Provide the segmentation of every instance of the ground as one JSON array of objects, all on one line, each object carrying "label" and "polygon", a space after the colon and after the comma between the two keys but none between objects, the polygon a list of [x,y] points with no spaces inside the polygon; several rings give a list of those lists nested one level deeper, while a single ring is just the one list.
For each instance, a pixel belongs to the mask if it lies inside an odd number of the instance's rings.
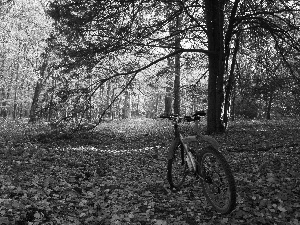
[{"label": "ground", "polygon": [[[299,165],[300,151],[299,142],[300,121],[295,119],[264,121],[239,121],[231,123],[226,133],[214,136],[221,143],[221,148],[233,171],[237,187],[237,207],[230,215],[219,215],[208,204],[201,190],[195,188],[193,179],[188,179],[181,191],[174,193],[170,191],[166,176],[166,152],[172,137],[172,126],[168,121],[157,119],[132,119],[100,124],[93,132],[79,133],[69,136],[53,132],[43,124],[32,125],[22,122],[2,121],[0,137],[0,224],[150,224],[162,225],[171,224],[204,224],[281,224],[300,225],[300,170]],[[188,125],[184,125],[182,130],[189,131]]]}]

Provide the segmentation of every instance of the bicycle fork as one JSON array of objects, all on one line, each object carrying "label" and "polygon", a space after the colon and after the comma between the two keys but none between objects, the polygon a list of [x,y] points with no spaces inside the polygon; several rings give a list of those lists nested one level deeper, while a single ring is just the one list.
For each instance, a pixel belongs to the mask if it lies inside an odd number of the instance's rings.
[{"label": "bicycle fork", "polygon": [[188,144],[185,144],[191,141],[196,141],[196,140],[195,136],[190,136],[183,138],[183,137],[180,133],[180,137],[181,147],[182,145],[181,154],[182,162],[183,164],[185,160],[186,162],[190,172],[196,172],[196,160],[192,153],[188,150]]},{"label": "bicycle fork", "polygon": [[[188,147],[188,143],[193,142],[197,142],[197,136],[188,136],[183,138],[181,134],[180,137],[180,142],[182,147],[181,148],[181,154],[182,164],[183,166],[186,161],[189,171],[194,173],[197,178],[197,179],[201,179],[202,181],[210,184],[212,183],[212,179],[211,176],[208,175],[206,171],[200,171],[198,170],[201,169],[205,170],[203,169],[205,168],[201,168],[199,165],[200,162],[195,157],[189,150]],[[185,152],[185,156],[184,158],[184,154]]]}]

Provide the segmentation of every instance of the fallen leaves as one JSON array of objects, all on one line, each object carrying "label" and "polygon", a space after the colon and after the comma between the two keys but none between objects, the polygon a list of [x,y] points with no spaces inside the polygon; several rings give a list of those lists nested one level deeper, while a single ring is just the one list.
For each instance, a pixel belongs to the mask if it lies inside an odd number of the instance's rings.
[{"label": "fallen leaves", "polygon": [[[100,125],[99,132],[80,135],[73,139],[64,140],[48,137],[47,142],[38,142],[22,139],[19,134],[17,142],[13,138],[14,134],[5,134],[12,139],[9,145],[5,144],[0,148],[0,224],[144,224],[164,225],[169,224],[206,224],[283,224],[298,225],[300,220],[300,204],[299,157],[300,149],[296,147],[284,147],[266,152],[251,151],[250,143],[257,137],[254,132],[247,133],[247,129],[274,133],[264,135],[264,143],[271,142],[275,139],[281,140],[287,130],[296,131],[290,124],[280,123],[280,132],[273,129],[278,124],[244,124],[243,133],[234,131],[226,136],[218,137],[223,146],[236,149],[240,146],[245,146],[250,150],[246,152],[224,152],[233,170],[238,190],[238,205],[236,210],[231,214],[225,217],[217,214],[212,210],[202,193],[201,187],[195,185],[194,180],[189,177],[180,192],[176,193],[170,192],[166,177],[166,161],[165,156],[171,136],[171,127],[165,122],[153,120],[137,120],[106,124]],[[17,125],[23,128],[28,131],[28,126]],[[284,141],[296,141],[290,138]],[[24,133],[18,130],[18,134]],[[297,126],[296,122],[292,125]]]}]

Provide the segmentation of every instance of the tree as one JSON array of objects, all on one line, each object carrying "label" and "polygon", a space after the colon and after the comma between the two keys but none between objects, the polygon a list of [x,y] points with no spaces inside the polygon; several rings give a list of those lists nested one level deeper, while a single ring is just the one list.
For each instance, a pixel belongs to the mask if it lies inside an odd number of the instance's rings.
[{"label": "tree", "polygon": [[[234,95],[234,93],[232,94],[235,83],[235,70],[237,58],[237,54],[239,49],[239,41],[240,43],[239,37],[236,37],[234,44],[234,50],[232,58],[231,66],[229,74],[227,83],[225,87],[225,95],[224,106],[223,121],[226,129],[228,121],[228,114],[230,107],[230,99],[232,95],[235,96]],[[232,110],[233,112],[234,110],[234,97],[233,96],[232,101],[233,103]],[[234,112],[231,113],[234,115]],[[234,117],[235,116],[231,117],[234,118]]]},{"label": "tree", "polygon": [[[180,115],[180,84],[181,64],[180,60],[181,56],[181,53],[177,53],[174,57],[174,66],[170,67],[173,69],[174,73],[174,88],[173,86],[174,100],[173,109],[174,113]],[[180,14],[176,14],[176,16],[173,21],[170,22],[170,35],[174,40],[170,43],[172,48],[173,46],[176,50],[181,48],[181,41],[180,32],[182,21],[182,15]],[[172,4],[170,7],[171,11],[172,9]],[[178,8],[181,5],[177,5]]]},{"label": "tree", "polygon": [[[140,5],[136,2],[121,2],[115,1],[74,3],[76,2],[64,2],[54,1],[51,5],[49,13],[57,22],[58,37],[65,37],[68,42],[62,41],[63,39],[57,38],[55,45],[62,49],[63,54],[69,57],[62,57],[62,63],[63,71],[67,73],[81,66],[82,67],[92,68],[102,64],[106,57],[114,55],[121,55],[129,51],[137,57],[144,57],[145,54],[154,56],[148,64],[141,67],[135,67],[130,71],[125,71],[120,66],[113,76],[126,76],[143,71],[153,65],[165,60],[169,60],[169,66],[171,57],[175,57],[175,80],[176,94],[174,107],[175,111],[179,112],[180,100],[180,61],[179,54],[186,51],[199,52],[208,52],[201,48],[190,50],[180,46],[180,36],[187,28],[183,25],[181,30],[180,20],[183,9],[182,5],[178,3],[171,4],[172,11],[166,14],[164,10],[167,4],[163,3],[139,1]],[[167,36],[165,31],[175,21],[175,27]],[[90,30],[99,30],[94,33],[92,40]],[[156,49],[160,49],[158,54],[152,54]],[[170,102],[167,97],[166,106]],[[148,12],[154,12],[153,16]]]},{"label": "tree", "polygon": [[208,96],[208,110],[207,119],[208,123],[207,132],[210,133],[215,132],[219,132],[223,131],[223,126],[220,119],[221,117],[221,112],[223,101],[223,89],[224,71],[225,67],[224,63],[224,39],[223,35],[224,19],[224,14],[225,0],[205,0],[205,4],[206,24],[207,28],[208,50],[213,53],[208,54],[209,63]]},{"label": "tree", "polygon": [[[112,76],[127,76],[138,73],[158,63],[185,52],[207,54],[209,72],[208,81],[208,121],[207,128],[208,133],[224,131],[222,112],[226,115],[228,110],[222,110],[225,102],[227,108],[232,94],[234,70],[234,64],[230,67],[232,71],[228,71],[230,60],[234,62],[233,54],[237,55],[239,50],[231,51],[231,47],[238,36],[249,35],[254,38],[265,38],[259,34],[268,33],[278,44],[280,39],[297,49],[298,44],[294,39],[299,20],[294,19],[299,8],[299,3],[295,1],[281,1],[276,2],[264,0],[258,2],[247,0],[237,0],[233,1],[223,0],[204,0],[199,4],[192,0],[171,2],[138,0],[134,1],[55,1],[50,4],[49,13],[56,22],[57,34],[56,46],[60,48],[64,55],[61,65],[67,73],[79,67],[91,69],[104,63],[107,58],[113,55],[122,55],[129,52],[137,57],[153,56],[147,65],[143,64],[137,65],[130,71],[125,71],[120,67]],[[167,32],[170,25],[177,18],[189,18],[181,20],[180,29],[175,33]],[[188,45],[172,45],[174,37],[182,37],[181,42]],[[170,13],[165,13],[166,4],[171,4],[174,10]],[[227,96],[224,97],[225,79]],[[242,45],[242,37],[239,44]]]},{"label": "tree", "polygon": [[15,119],[22,117],[28,117],[30,108],[30,104],[35,82],[38,78],[39,75],[37,71],[39,66],[39,59],[38,55],[42,52],[45,46],[45,42],[44,41],[47,37],[50,26],[49,21],[45,14],[41,9],[42,7],[38,1],[1,1],[2,5],[0,11],[1,19],[0,23],[1,31],[0,36],[1,42],[0,55],[1,67],[0,71],[1,75],[0,83],[1,97],[1,115],[4,117],[9,116]]},{"label": "tree", "polygon": [[[212,42],[212,46],[221,52],[215,57],[209,54],[209,61],[220,69],[210,68],[210,72],[215,71],[210,75],[209,82],[209,115],[208,119],[212,122],[208,122],[208,132],[213,132],[222,130],[222,125],[212,119],[214,117],[218,122],[221,114],[219,110],[223,101],[222,91],[223,79],[227,71],[230,52],[230,44],[234,39],[233,37],[247,34],[256,40],[263,39],[267,36],[271,38],[277,43],[281,40],[294,48],[299,48],[298,43],[295,42],[295,33],[299,28],[299,20],[297,20],[297,10],[299,10],[299,2],[291,1],[280,1],[276,2],[264,1],[257,2],[249,1],[241,1],[237,0],[233,2],[225,1],[204,1],[207,8],[206,12],[210,12],[214,18],[207,17],[208,39],[208,43]],[[225,108],[228,107],[230,92],[234,85],[230,84],[235,80],[229,75],[226,90],[228,94],[225,99]],[[214,35],[211,34],[209,25],[213,26],[212,31],[217,33]],[[222,26],[223,24],[224,39],[222,39]],[[224,115],[225,123],[228,116]],[[283,48],[277,45],[277,50]],[[224,22],[222,18],[229,18]],[[214,115],[214,108],[217,111]],[[238,53],[233,51],[233,55]],[[224,110],[225,115],[228,110]],[[236,60],[234,55],[233,62]],[[234,73],[230,71],[231,76]],[[216,94],[216,103],[214,100]],[[233,65],[230,69],[234,69]],[[214,8],[215,5],[219,7]],[[217,57],[221,55],[224,57]],[[217,11],[219,9],[219,15]]]},{"label": "tree", "polygon": [[[40,67],[38,68],[39,74],[40,75],[36,84],[34,91],[31,107],[30,109],[29,122],[36,122],[37,118],[36,113],[37,113],[39,97],[42,90],[43,84],[47,78],[46,75],[46,73],[49,61],[49,48],[45,48],[45,52],[42,53],[41,56],[42,61]],[[49,77],[49,72],[48,75]]]}]

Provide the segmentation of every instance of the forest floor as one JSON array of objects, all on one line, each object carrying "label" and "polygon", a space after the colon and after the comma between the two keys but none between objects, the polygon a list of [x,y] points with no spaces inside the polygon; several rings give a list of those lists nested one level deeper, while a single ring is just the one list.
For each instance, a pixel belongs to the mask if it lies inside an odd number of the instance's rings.
[{"label": "forest floor", "polygon": [[[0,224],[98,224],[102,225],[117,224],[167,225],[168,224],[188,225],[231,224],[255,224],[300,225],[300,134],[300,121],[295,119],[263,121],[239,121],[231,124],[225,134],[214,136],[221,144],[223,153],[231,166],[237,184],[237,207],[231,214],[223,216],[215,212],[206,201],[202,192],[193,192],[193,183],[187,182],[181,191],[174,193],[170,191],[166,176],[166,152],[172,136],[172,126],[167,120],[133,119],[100,124],[94,132],[80,133],[70,136],[61,136],[50,133],[48,128],[41,124],[33,126],[23,122],[2,121],[0,128]],[[182,130],[188,130],[188,125],[184,125]]]}]

